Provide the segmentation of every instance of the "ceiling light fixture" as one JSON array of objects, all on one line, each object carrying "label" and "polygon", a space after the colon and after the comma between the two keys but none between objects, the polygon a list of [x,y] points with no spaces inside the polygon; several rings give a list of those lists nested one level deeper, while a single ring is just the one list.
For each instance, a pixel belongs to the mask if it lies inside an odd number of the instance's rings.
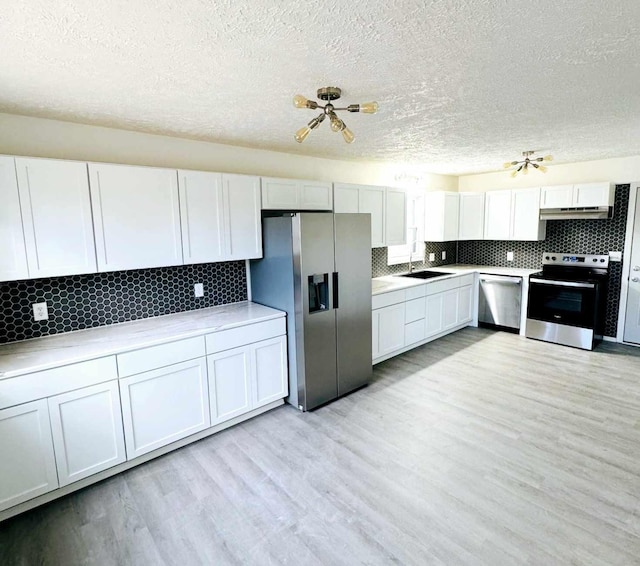
[{"label": "ceiling light fixture", "polygon": [[524,175],[527,175],[531,167],[546,174],[548,168],[538,163],[545,161],[553,161],[553,158],[550,154],[543,157],[531,158],[536,151],[523,151],[522,153],[524,160],[505,162],[503,166],[506,169],[513,167],[518,167],[511,172],[511,177],[516,177],[521,170]]},{"label": "ceiling light fixture", "polygon": [[311,131],[315,129],[321,124],[325,117],[329,117],[331,130],[335,132],[341,132],[346,143],[352,143],[355,138],[354,134],[338,116],[335,111],[361,112],[372,114],[377,112],[378,108],[377,102],[369,102],[362,104],[351,104],[346,107],[336,108],[331,102],[341,97],[341,89],[337,87],[324,87],[317,90],[317,98],[328,103],[323,106],[314,101],[306,99],[304,96],[299,94],[294,97],[293,101],[295,108],[321,109],[322,113],[312,120],[305,126],[301,128],[295,133],[294,137],[297,142],[301,143],[307,138]]}]

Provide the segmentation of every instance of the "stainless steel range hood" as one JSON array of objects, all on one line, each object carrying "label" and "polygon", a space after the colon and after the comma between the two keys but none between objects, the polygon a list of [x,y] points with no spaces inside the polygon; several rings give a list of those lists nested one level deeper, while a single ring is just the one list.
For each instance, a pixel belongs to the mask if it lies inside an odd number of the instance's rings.
[{"label": "stainless steel range hood", "polygon": [[558,220],[581,219],[611,219],[613,216],[613,207],[603,206],[597,207],[580,207],[566,208],[544,209],[540,209],[540,220]]}]

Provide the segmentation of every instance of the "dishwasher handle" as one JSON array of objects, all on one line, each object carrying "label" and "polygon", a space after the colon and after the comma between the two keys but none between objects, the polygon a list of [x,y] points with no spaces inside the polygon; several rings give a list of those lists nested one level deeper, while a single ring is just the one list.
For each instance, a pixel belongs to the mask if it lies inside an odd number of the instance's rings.
[{"label": "dishwasher handle", "polygon": [[518,285],[522,284],[522,277],[500,276],[496,276],[490,275],[480,274],[479,279],[481,283],[484,282],[497,283],[513,285]]}]

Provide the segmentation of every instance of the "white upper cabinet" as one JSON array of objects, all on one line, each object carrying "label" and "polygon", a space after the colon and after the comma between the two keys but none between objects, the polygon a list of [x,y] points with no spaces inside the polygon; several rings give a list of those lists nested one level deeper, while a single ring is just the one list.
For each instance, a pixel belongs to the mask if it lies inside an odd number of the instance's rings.
[{"label": "white upper cabinet", "polygon": [[607,182],[593,183],[575,184],[573,187],[573,205],[577,207],[588,207],[613,206],[615,194],[615,187],[611,184]]},{"label": "white upper cabinet", "polygon": [[458,193],[453,192],[437,191],[437,192],[425,192],[425,222],[424,235],[425,241],[436,242],[454,241],[458,239],[459,207],[459,198]]},{"label": "white upper cabinet", "polygon": [[484,239],[491,240],[506,240],[510,239],[511,233],[511,206],[512,190],[503,190],[501,191],[492,191],[485,193],[485,220]]},{"label": "white upper cabinet", "polygon": [[407,237],[407,199],[405,191],[391,188],[386,188],[385,216],[385,242],[387,246],[396,245],[405,245]]},{"label": "white upper cabinet", "polygon": [[540,209],[568,208],[573,207],[609,207],[614,205],[615,190],[614,185],[608,182],[599,182],[597,183],[587,183],[571,185],[552,186],[542,187],[541,192],[540,205]]},{"label": "white upper cabinet", "polygon": [[218,173],[179,170],[178,176],[183,257],[185,264],[191,264],[224,261],[225,256],[225,240],[224,233],[222,175]]},{"label": "white upper cabinet", "polygon": [[560,185],[558,186],[550,186],[542,187],[541,191],[540,208],[542,209],[571,207],[573,202],[573,185]]},{"label": "white upper cabinet", "polygon": [[544,240],[546,235],[546,221],[541,221],[539,217],[540,213],[539,205],[540,199],[540,188],[532,188],[528,189],[512,190],[511,207],[511,234],[510,239],[520,241],[537,241]]},{"label": "white upper cabinet", "polygon": [[19,196],[16,175],[14,157],[0,156],[0,243],[0,281],[7,281],[29,278]]},{"label": "white upper cabinet", "polygon": [[458,240],[480,240],[484,239],[484,217],[485,197],[484,193],[459,193],[459,211]]},{"label": "white upper cabinet", "polygon": [[371,215],[372,248],[383,247],[391,245],[401,245],[406,243],[407,221],[407,199],[405,191],[399,189],[376,186],[345,184],[334,184],[334,213],[367,213]]},{"label": "white upper cabinet", "polygon": [[30,278],[61,276],[96,272],[96,259],[86,163],[45,159],[15,158],[29,273]]},{"label": "white upper cabinet", "polygon": [[262,178],[262,208],[273,210],[333,210],[333,192],[331,183],[289,179],[269,178]]},{"label": "white upper cabinet", "polygon": [[89,164],[92,204],[95,222],[96,246],[99,272],[179,265],[183,264],[177,175],[175,170],[107,164]]},{"label": "white upper cabinet", "polygon": [[226,241],[225,254],[225,260],[252,259],[262,257],[261,203],[260,186],[260,178],[242,175],[222,174],[224,232]]},{"label": "white upper cabinet", "polygon": [[262,256],[260,205],[260,181],[258,177],[207,172],[179,170],[178,174],[183,254],[185,264],[214,262],[241,259],[257,258]]}]

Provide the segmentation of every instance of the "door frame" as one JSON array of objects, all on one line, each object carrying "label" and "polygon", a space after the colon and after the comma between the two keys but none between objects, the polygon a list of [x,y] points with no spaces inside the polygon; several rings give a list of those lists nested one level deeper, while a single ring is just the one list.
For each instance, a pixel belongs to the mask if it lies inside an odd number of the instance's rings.
[{"label": "door frame", "polygon": [[[624,344],[624,333],[628,293],[628,285],[631,269],[631,251],[633,236],[633,230],[635,222],[635,212],[640,190],[640,183],[630,183],[630,188],[626,230],[625,237],[625,247],[623,257],[618,319],[617,335],[616,341]],[[630,345],[640,346],[636,344],[626,343]]]}]

